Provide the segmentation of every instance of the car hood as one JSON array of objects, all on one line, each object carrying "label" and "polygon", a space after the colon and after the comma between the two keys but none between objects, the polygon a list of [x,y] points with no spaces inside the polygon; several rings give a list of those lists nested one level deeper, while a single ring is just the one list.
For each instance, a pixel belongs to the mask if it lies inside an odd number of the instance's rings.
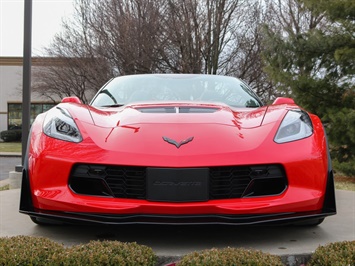
[{"label": "car hood", "polygon": [[235,154],[240,151],[245,156],[248,152],[253,153],[258,149],[262,153],[268,150],[262,147],[266,142],[273,143],[273,139],[287,108],[283,107],[266,106],[254,109],[247,108],[239,109],[232,109],[228,106],[208,104],[149,104],[131,105],[118,108],[97,109],[89,106],[84,120],[73,115],[86,141],[91,139],[100,150],[112,151],[117,153],[120,158],[122,163],[131,156],[143,155],[138,158],[144,158],[145,162],[136,162],[143,165],[147,160],[152,162],[151,165],[159,164],[163,158],[175,163],[177,158],[185,160],[187,166],[189,158],[194,158],[194,163],[203,165],[203,160],[213,161],[214,156],[223,159],[223,163],[228,164],[228,154]]}]

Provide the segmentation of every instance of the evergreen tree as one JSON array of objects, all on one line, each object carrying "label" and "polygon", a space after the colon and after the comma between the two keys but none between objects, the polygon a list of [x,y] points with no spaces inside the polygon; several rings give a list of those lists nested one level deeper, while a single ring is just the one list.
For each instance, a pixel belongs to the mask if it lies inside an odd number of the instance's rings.
[{"label": "evergreen tree", "polygon": [[[293,8],[288,14],[288,19],[294,23],[282,23],[277,24],[269,23],[265,27],[265,37],[264,41],[265,49],[263,55],[267,65],[266,70],[271,78],[285,94],[293,97],[298,103],[321,117],[328,133],[331,146],[332,156],[338,169],[349,175],[355,175],[355,32],[355,2],[351,0],[287,0],[293,3]],[[278,3],[287,1],[278,0]],[[285,13],[281,13],[284,18]]]}]

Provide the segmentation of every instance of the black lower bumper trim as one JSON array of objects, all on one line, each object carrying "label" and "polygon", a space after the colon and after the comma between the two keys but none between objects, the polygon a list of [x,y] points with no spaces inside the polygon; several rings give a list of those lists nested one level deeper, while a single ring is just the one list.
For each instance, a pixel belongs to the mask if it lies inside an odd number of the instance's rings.
[{"label": "black lower bumper trim", "polygon": [[61,212],[28,212],[20,211],[34,217],[45,218],[72,224],[82,223],[89,224],[156,224],[187,225],[210,224],[241,225],[273,224],[287,224],[309,220],[320,219],[336,213],[281,213],[273,214],[251,215],[147,215],[143,214],[129,215],[113,215],[101,214],[83,213]]}]

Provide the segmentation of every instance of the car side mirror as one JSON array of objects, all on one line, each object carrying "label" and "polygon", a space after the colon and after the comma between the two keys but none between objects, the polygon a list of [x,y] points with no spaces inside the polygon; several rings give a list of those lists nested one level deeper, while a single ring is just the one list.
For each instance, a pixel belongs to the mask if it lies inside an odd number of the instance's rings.
[{"label": "car side mirror", "polygon": [[295,104],[294,100],[292,98],[284,97],[277,97],[273,103],[271,104],[273,105],[288,104]]},{"label": "car side mirror", "polygon": [[82,103],[80,99],[78,97],[74,96],[70,97],[67,97],[63,98],[61,102],[64,103],[76,103],[80,104]]}]

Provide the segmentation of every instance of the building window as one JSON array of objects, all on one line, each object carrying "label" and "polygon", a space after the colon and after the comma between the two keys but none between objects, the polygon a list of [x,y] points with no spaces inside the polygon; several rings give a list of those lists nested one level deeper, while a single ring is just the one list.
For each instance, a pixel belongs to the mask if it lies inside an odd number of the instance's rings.
[{"label": "building window", "polygon": [[19,129],[21,128],[22,120],[22,104],[9,103],[8,106],[8,129]]},{"label": "building window", "polygon": [[[22,125],[22,104],[20,103],[8,103],[8,129],[20,129]],[[44,112],[48,110],[56,105],[55,103],[33,103],[31,104],[31,108],[30,123],[32,124],[37,115]]]}]

